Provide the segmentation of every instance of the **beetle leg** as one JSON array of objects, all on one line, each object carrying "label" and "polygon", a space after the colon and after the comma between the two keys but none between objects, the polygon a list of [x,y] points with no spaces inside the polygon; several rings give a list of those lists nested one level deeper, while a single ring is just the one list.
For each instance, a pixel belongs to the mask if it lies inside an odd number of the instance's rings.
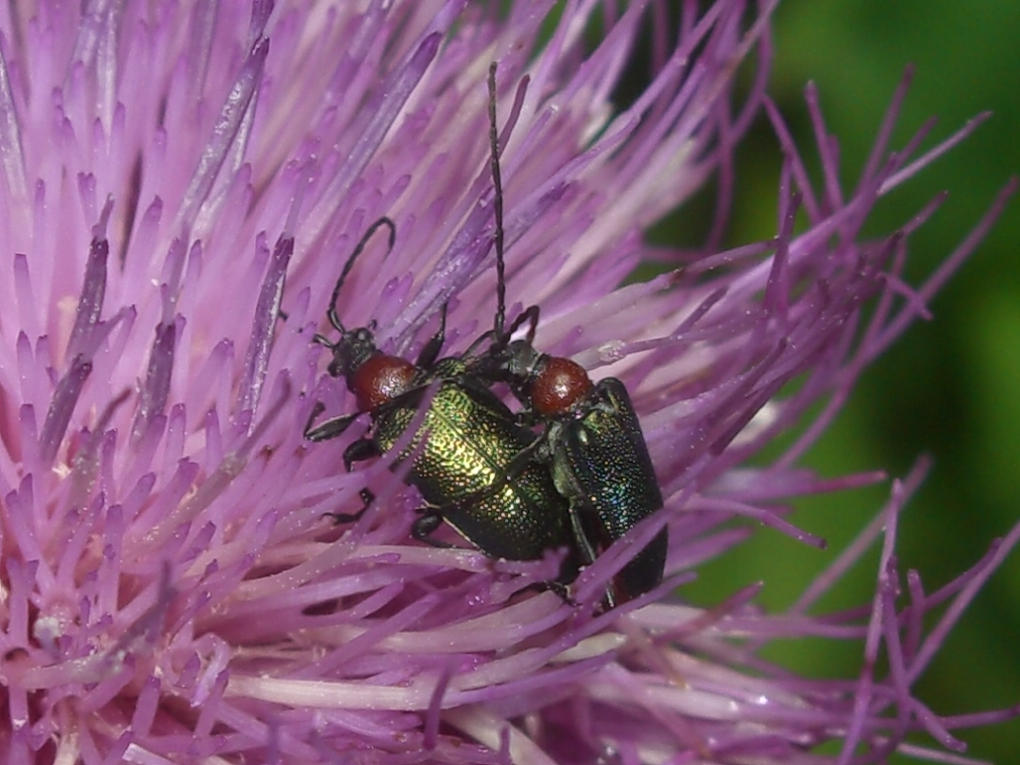
[{"label": "beetle leg", "polygon": [[575,542],[576,548],[581,555],[583,565],[587,566],[594,562],[597,556],[596,552],[588,537],[587,533],[583,527],[578,509],[574,503],[571,503],[568,513],[571,529]]},{"label": "beetle leg", "polygon": [[312,428],[312,424],[316,417],[324,411],[325,406],[321,401],[317,401],[313,406],[310,412],[304,431],[305,435]]},{"label": "beetle leg", "polygon": [[568,585],[556,580],[544,582],[544,587],[558,596],[568,605],[575,607],[579,605],[571,596]]},{"label": "beetle leg", "polygon": [[550,458],[547,440],[544,435],[538,437],[516,454],[507,465],[503,473],[502,479],[497,481],[491,488],[495,490],[502,488],[503,484],[515,478],[532,462],[547,462]]},{"label": "beetle leg", "polygon": [[553,580],[537,582],[525,586],[515,592],[514,594],[522,593],[531,591],[540,592],[550,591],[557,595],[565,603],[575,608],[580,604],[571,597],[568,585],[560,581]]},{"label": "beetle leg", "polygon": [[603,613],[615,609],[617,604],[617,600],[614,592],[612,582],[604,593],[603,603],[604,607]]},{"label": "beetle leg", "polygon": [[411,531],[414,538],[424,542],[435,547],[444,548],[453,547],[450,544],[433,538],[430,535],[435,532],[441,524],[443,519],[441,514],[433,508],[424,508],[423,514],[413,522]]},{"label": "beetle leg", "polygon": [[426,343],[415,362],[416,366],[426,369],[432,368],[441,350],[445,340],[445,330],[448,304],[445,301],[440,308],[440,319],[439,326],[436,332]]},{"label": "beetle leg", "polygon": [[527,427],[533,427],[542,419],[533,411],[529,408],[515,412],[513,416],[515,424]]},{"label": "beetle leg", "polygon": [[363,437],[353,442],[346,447],[343,453],[343,462],[346,470],[350,473],[353,463],[363,461],[370,458],[380,456],[382,452],[374,441],[369,438]]},{"label": "beetle leg", "polygon": [[353,514],[331,513],[324,513],[322,517],[330,517],[336,526],[342,523],[352,523],[358,521],[364,514],[374,500],[374,495],[368,488],[363,488],[359,491],[359,495],[363,503],[363,507]]},{"label": "beetle leg", "polygon": [[321,402],[317,402],[311,412],[303,434],[306,439],[316,442],[339,437],[363,412],[356,412],[351,414],[338,416],[330,419],[313,428],[312,424],[316,417],[326,408]]},{"label": "beetle leg", "polygon": [[[502,472],[497,475],[493,483],[452,503],[435,508],[427,507],[422,509],[423,515],[416,520],[412,528],[412,533],[416,538],[438,547],[451,547],[444,543],[439,544],[422,536],[418,536],[420,528],[425,530],[420,533],[426,535],[433,532],[441,523],[443,517],[442,508],[457,508],[484,500],[499,492],[531,463],[545,459],[542,450],[544,438],[538,437],[529,445],[518,452]],[[430,519],[435,515],[435,520]]]},{"label": "beetle leg", "polygon": [[539,318],[539,305],[531,305],[515,318],[506,334],[507,338],[515,331],[526,323],[528,324],[528,329],[526,333],[526,340],[530,346],[534,338]]},{"label": "beetle leg", "polygon": [[462,355],[467,358],[475,355],[477,348],[481,346],[484,341],[492,341],[495,337],[495,331],[491,329],[484,332],[475,339],[469,346]]},{"label": "beetle leg", "polygon": [[[597,553],[582,522],[581,514],[585,510],[576,499],[570,502],[568,513],[570,524],[576,550],[581,558],[581,565],[586,566],[592,564],[596,559]],[[613,585],[611,581],[604,594],[603,599],[604,610],[608,611],[616,607],[617,601],[613,591]],[[587,512],[593,512],[589,507]]]},{"label": "beetle leg", "polygon": [[480,501],[495,495],[522,472],[531,462],[543,462],[546,458],[544,437],[538,437],[530,444],[519,451],[507,465],[505,469],[497,475],[493,483],[459,500],[456,504],[460,506]]}]

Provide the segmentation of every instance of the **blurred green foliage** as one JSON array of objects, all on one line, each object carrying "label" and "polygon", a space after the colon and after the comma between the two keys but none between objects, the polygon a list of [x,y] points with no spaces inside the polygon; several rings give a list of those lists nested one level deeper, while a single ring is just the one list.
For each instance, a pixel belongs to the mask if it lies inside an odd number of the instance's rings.
[{"label": "blurred green foliage", "polygon": [[[817,83],[829,131],[840,139],[844,188],[850,188],[866,158],[886,106],[908,63],[916,64],[916,74],[892,146],[898,147],[933,114],[940,119],[925,146],[929,147],[986,109],[996,113],[975,135],[883,200],[868,227],[875,233],[893,230],[943,188],[951,195],[936,216],[911,238],[907,277],[917,284],[963,239],[1010,176],[1020,172],[1020,3],[997,0],[784,0],[775,18],[775,57],[769,90],[808,157],[815,152],[802,91],[809,79]],[[916,325],[864,375],[848,407],[807,460],[825,476],[885,467],[894,476],[903,476],[921,452],[933,456],[934,468],[902,518],[897,558],[901,571],[919,569],[929,593],[969,566],[1020,518],[1020,260],[1020,200],[1014,200],[980,249],[932,303],[934,321]],[[1020,553],[1014,553],[975,601],[917,687],[918,694],[937,714],[952,715],[1020,703]],[[759,578],[767,583],[759,601],[769,608],[785,608],[884,503],[887,487],[814,498],[801,504],[794,521],[830,540],[829,550],[819,552],[765,530],[737,554],[701,569],[701,581],[684,590],[686,596],[703,603]],[[775,231],[775,204],[780,155],[769,125],[763,119],[738,155],[738,191],[728,243],[765,238]],[[769,656],[817,677],[848,676],[859,666],[860,645],[811,641],[777,647]],[[1018,761],[1020,721],[961,732],[971,755],[1006,765]],[[877,550],[822,605],[837,608],[868,602],[875,587]],[[692,237],[682,210],[674,222],[683,241]]]}]

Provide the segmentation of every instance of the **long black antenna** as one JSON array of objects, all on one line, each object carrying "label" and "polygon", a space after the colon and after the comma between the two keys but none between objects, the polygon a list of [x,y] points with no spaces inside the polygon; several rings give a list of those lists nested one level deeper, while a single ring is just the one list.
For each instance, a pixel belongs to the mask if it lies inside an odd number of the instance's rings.
[{"label": "long black antenna", "polygon": [[376,220],[368,227],[346,262],[332,292],[326,314],[331,325],[338,331],[342,333],[346,332],[336,311],[336,302],[340,291],[350,270],[374,233],[382,226],[388,226],[389,232],[387,251],[387,256],[392,250],[395,242],[396,230],[395,225],[390,218],[383,216]]},{"label": "long black antenna", "polygon": [[497,64],[494,60],[490,65],[488,79],[489,102],[488,107],[490,126],[489,134],[490,142],[490,165],[494,188],[495,244],[497,271],[497,310],[494,322],[495,343],[504,344],[505,304],[506,295],[505,280],[503,211],[503,197],[499,156],[499,141],[497,129],[496,102],[496,76]]}]

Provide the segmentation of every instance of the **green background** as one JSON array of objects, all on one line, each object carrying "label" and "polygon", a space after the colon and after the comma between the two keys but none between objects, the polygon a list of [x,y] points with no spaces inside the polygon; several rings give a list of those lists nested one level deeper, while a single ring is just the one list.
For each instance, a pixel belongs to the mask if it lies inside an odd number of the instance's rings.
[{"label": "green background", "polygon": [[[919,569],[929,593],[969,566],[1020,518],[1020,394],[1020,257],[1020,202],[1015,198],[985,243],[933,302],[934,322],[916,324],[863,376],[849,405],[807,461],[827,476],[884,467],[894,476],[904,475],[920,452],[933,456],[934,468],[902,518],[898,551],[900,570]],[[908,277],[917,284],[971,229],[1008,178],[1020,170],[1018,103],[1020,96],[1020,2],[1005,0],[785,0],[775,18],[775,57],[770,90],[808,157],[814,151],[802,90],[808,80],[816,81],[829,128],[841,140],[843,188],[849,188],[863,164],[887,104],[908,62],[918,67],[892,146],[897,147],[932,114],[940,118],[927,147],[987,108],[996,113],[975,135],[880,203],[869,230],[890,232],[941,189],[951,193],[936,217],[911,238]],[[917,686],[918,696],[938,714],[957,714],[1017,704],[1020,694],[1020,551],[1014,553],[978,597]],[[767,530],[737,553],[700,569],[701,581],[684,591],[695,602],[707,602],[761,577],[767,585],[758,601],[770,608],[784,608],[882,505],[888,486],[804,501],[795,521],[830,540],[829,551],[815,551]],[[729,244],[768,237],[775,229],[775,198],[780,156],[770,129],[763,120],[738,155],[738,193]],[[778,646],[769,655],[818,678],[854,675],[860,659],[860,645],[807,641]],[[960,732],[972,756],[1006,765],[1020,761],[1020,721]],[[874,588],[876,555],[872,555],[822,606],[838,608],[869,601]]]}]

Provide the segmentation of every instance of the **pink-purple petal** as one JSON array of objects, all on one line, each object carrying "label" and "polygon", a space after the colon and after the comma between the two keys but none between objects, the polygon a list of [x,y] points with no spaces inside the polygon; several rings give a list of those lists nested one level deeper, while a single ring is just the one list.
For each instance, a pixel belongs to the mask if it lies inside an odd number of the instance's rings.
[{"label": "pink-purple petal", "polygon": [[[910,237],[946,199],[940,194],[885,236],[862,235],[874,204],[973,133],[985,114],[923,151],[935,123],[924,123],[897,152],[889,149],[912,71],[894,93],[862,172],[848,183],[813,84],[804,93],[822,179],[766,94],[772,2],[570,2],[552,24],[553,2],[514,3],[503,12],[463,0],[328,5],[282,2],[38,3],[0,7],[0,258],[8,260],[0,286],[0,584],[1,759],[7,762],[259,762],[633,764],[647,762],[866,763],[898,752],[934,762],[968,762],[958,730],[1015,718],[1020,708],[944,715],[915,697],[915,686],[976,594],[1020,540],[1018,525],[958,577],[931,590],[895,557],[901,516],[930,466],[924,458],[891,487],[889,502],[786,611],[763,611],[758,578],[713,604],[686,603],[683,589],[702,565],[760,533],[823,548],[827,542],[788,517],[797,498],[886,481],[882,470],[827,477],[802,466],[802,458],[841,410],[862,371],[918,318],[929,319],[931,298],[975,250],[1018,188],[1009,180],[972,230],[919,285],[904,277]],[[623,380],[634,398],[666,506],[611,545],[571,584],[569,601],[534,588],[556,576],[564,549],[536,561],[494,561],[447,529],[445,550],[416,543],[408,533],[422,497],[405,483],[412,459],[397,464],[438,388],[429,385],[414,423],[387,455],[344,471],[342,450],[372,422],[366,414],[341,439],[312,444],[302,434],[315,401],[331,415],[354,412],[354,396],[326,371],[324,304],[348,255],[370,222],[386,214],[398,227],[392,253],[379,236],[367,246],[336,302],[346,327],[375,323],[380,347],[412,357],[436,326],[438,305],[449,300],[446,353],[457,353],[491,325],[496,303],[485,73],[494,59],[505,208],[509,316],[536,302],[542,310],[535,346]],[[774,237],[720,252],[743,134],[764,110],[784,155]],[[860,645],[862,665],[855,678],[800,677],[760,654],[769,643],[811,639]],[[685,252],[646,244],[642,231],[712,180],[718,189],[706,246]],[[671,534],[662,584],[607,613],[600,602],[614,576],[665,527]],[[878,544],[881,548],[871,603],[827,613],[816,605]],[[650,83],[629,105],[611,102],[650,20]],[[646,282],[620,286],[639,263],[652,260],[673,269]],[[336,525],[322,515],[357,511],[365,487],[376,499],[357,523]],[[589,46],[584,27],[598,16],[606,33]]]}]

